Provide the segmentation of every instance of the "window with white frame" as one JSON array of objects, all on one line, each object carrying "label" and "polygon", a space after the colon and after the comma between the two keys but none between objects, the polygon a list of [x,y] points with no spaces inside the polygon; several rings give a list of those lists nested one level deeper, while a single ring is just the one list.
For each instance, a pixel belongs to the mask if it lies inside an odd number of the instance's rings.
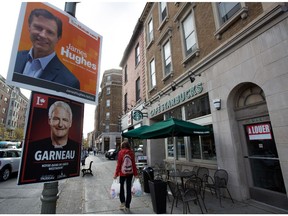
[{"label": "window with white frame", "polygon": [[167,3],[165,2],[161,2],[159,3],[160,5],[160,23],[164,21],[167,16]]},{"label": "window with white frame", "polygon": [[247,18],[248,14],[248,8],[245,4],[245,2],[213,2],[212,4],[212,8],[214,16],[216,31],[214,34],[219,41],[222,37],[222,34],[232,25],[238,20],[241,19],[243,20]]},{"label": "window with white frame", "polygon": [[105,132],[109,132],[110,128],[110,126],[111,125],[107,124],[105,126]]},{"label": "window with white frame", "polygon": [[148,43],[149,43],[154,39],[153,30],[153,19],[151,18],[148,23]]},{"label": "window with white frame", "polygon": [[111,80],[111,76],[109,74],[106,78],[107,82],[110,82]]},{"label": "window with white frame", "polygon": [[111,93],[111,89],[112,88],[108,87],[106,89],[106,95],[110,95]]},{"label": "window with white frame", "polygon": [[107,99],[106,102],[106,107],[110,107],[110,99]]},{"label": "window with white frame", "polygon": [[106,112],[106,120],[109,120],[110,118],[110,112]]},{"label": "window with white frame", "polygon": [[150,60],[150,85],[151,89],[155,87],[156,85],[156,75],[155,66],[155,62],[154,58],[151,62]]},{"label": "window with white frame", "polygon": [[170,41],[169,39],[163,46],[163,50],[164,66],[164,75],[166,76],[170,74],[172,70],[171,56],[171,52]]},{"label": "window with white frame", "polygon": [[135,49],[135,66],[137,66],[140,62],[140,48],[138,43]]},{"label": "window with white frame", "polygon": [[241,9],[241,5],[240,2],[218,2],[217,4],[216,2],[219,15],[220,23],[222,24],[229,20],[235,13]]},{"label": "window with white frame", "polygon": [[187,15],[187,17],[183,20],[182,24],[183,34],[184,39],[185,51],[186,56],[190,54],[194,51],[195,51],[196,47],[196,39],[194,23],[194,18],[192,12]]}]

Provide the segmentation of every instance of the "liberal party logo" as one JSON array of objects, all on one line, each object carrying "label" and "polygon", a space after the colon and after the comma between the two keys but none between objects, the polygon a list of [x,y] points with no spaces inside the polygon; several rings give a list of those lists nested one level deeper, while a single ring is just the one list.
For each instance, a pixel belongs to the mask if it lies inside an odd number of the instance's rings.
[{"label": "liberal party logo", "polygon": [[46,109],[48,105],[48,96],[41,94],[34,94],[33,102],[33,106],[39,108],[44,108]]}]

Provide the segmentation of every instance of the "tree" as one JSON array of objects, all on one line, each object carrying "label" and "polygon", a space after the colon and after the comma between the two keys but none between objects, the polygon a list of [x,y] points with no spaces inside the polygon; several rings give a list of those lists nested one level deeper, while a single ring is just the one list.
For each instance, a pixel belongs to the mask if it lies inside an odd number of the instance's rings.
[{"label": "tree", "polygon": [[22,128],[16,128],[14,131],[14,136],[12,137],[16,140],[21,141],[24,139],[24,132]]},{"label": "tree", "polygon": [[85,139],[83,139],[82,144],[83,148],[88,149],[88,147],[89,147],[87,138]]}]

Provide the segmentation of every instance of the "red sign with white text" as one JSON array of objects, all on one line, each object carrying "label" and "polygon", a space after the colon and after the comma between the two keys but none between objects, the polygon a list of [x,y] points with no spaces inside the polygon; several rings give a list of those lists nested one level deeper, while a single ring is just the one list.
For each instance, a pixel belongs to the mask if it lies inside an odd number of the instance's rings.
[{"label": "red sign with white text", "polygon": [[269,123],[263,123],[265,124],[260,124],[250,125],[246,126],[246,128],[249,138],[249,140],[263,140],[272,139],[271,131],[271,127]]}]

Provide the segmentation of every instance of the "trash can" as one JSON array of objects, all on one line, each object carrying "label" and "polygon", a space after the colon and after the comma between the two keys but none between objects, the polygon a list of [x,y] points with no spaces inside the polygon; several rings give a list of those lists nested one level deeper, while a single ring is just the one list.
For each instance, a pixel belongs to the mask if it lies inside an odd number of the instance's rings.
[{"label": "trash can", "polygon": [[149,185],[148,181],[150,180],[154,180],[154,171],[152,167],[145,167],[143,170],[142,175],[143,173],[143,182],[144,192],[146,193],[150,193],[149,186]]},{"label": "trash can", "polygon": [[149,180],[149,185],[153,210],[156,214],[166,214],[166,205],[167,187],[167,183],[161,180]]}]

